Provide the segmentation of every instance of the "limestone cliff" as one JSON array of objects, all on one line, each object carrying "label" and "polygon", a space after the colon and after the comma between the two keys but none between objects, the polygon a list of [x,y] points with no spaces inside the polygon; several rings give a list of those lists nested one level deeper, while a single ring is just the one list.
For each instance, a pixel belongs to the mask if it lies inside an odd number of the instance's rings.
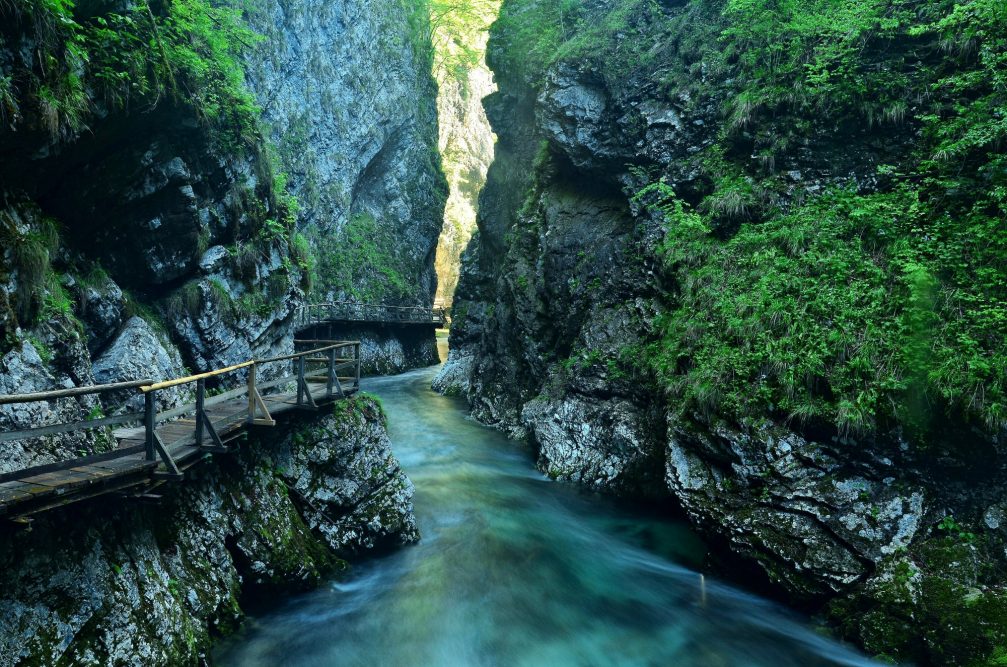
[{"label": "limestone cliff", "polygon": [[496,90],[491,73],[484,62],[489,26],[499,10],[499,2],[472,2],[464,15],[453,17],[449,12],[459,10],[449,7],[443,11],[434,33],[436,54],[435,69],[439,87],[438,110],[440,125],[439,147],[450,189],[436,259],[438,278],[437,301],[447,307],[451,306],[458,281],[462,254],[475,230],[479,195],[484,184],[488,168],[493,160],[495,139],[481,101]]},{"label": "limestone cliff", "polygon": [[[264,38],[246,57],[248,80],[262,108],[267,136],[276,149],[278,169],[300,204],[297,225],[313,252],[311,300],[318,302],[350,300],[366,303],[431,306],[436,288],[434,258],[447,194],[438,149],[437,90],[433,75],[429,23],[424,4],[398,0],[324,2],[311,0],[277,0],[259,4],[248,11],[250,26]],[[398,370],[436,363],[437,356],[431,331],[422,342],[381,329],[342,331],[339,336],[365,339],[365,354],[376,370]]]},{"label": "limestone cliff", "polygon": [[[773,3],[506,0],[490,41],[489,60],[500,89],[485,105],[499,142],[480,205],[477,235],[466,253],[455,303],[450,358],[434,387],[467,396],[474,416],[535,444],[543,472],[599,490],[675,502],[711,538],[729,572],[814,610],[825,609],[842,631],[874,653],[931,664],[985,664],[1002,654],[1007,606],[997,578],[1005,571],[1001,500],[1003,428],[995,402],[961,404],[947,372],[972,354],[943,333],[977,327],[975,369],[1000,367],[1004,330],[975,311],[953,309],[939,295],[955,290],[998,302],[1004,297],[994,252],[969,254],[972,278],[938,257],[979,231],[948,228],[937,200],[971,220],[974,200],[992,201],[990,180],[949,185],[940,161],[919,163],[919,156],[958,130],[933,128],[931,114],[953,114],[947,101],[905,91],[950,90],[934,82],[951,70],[986,71],[983,60],[938,53],[941,28],[963,19],[951,2],[881,24],[861,15],[820,21],[823,7],[785,10]],[[979,394],[999,397],[1002,380],[978,369]],[[991,143],[961,157],[982,174]],[[991,203],[981,224],[991,230],[1001,209]],[[901,224],[909,218],[931,230],[925,239]],[[794,64],[767,55],[782,43]],[[871,94],[853,88],[863,80],[872,81]],[[927,360],[949,358],[941,373]],[[809,72],[810,61],[834,78]]]}]

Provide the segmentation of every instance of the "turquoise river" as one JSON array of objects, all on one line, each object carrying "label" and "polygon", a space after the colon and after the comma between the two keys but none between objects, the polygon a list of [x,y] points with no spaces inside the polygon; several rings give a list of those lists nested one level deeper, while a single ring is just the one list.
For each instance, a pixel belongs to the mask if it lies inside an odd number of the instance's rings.
[{"label": "turquoise river", "polygon": [[416,487],[415,509],[423,540],[418,545],[364,562],[319,591],[289,599],[249,621],[215,656],[215,664],[230,666],[505,666],[806,667],[873,664],[855,652],[822,636],[807,619],[738,589],[700,577],[697,571],[705,548],[685,525],[550,480],[535,470],[531,450],[468,418],[462,401],[437,395],[429,387],[436,368],[366,381],[364,389],[381,397],[388,413],[394,450]]}]

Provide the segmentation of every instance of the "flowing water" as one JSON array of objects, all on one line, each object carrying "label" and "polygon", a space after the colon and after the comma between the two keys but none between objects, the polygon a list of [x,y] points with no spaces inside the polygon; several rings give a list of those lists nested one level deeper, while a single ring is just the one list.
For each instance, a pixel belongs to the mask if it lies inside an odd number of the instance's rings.
[{"label": "flowing water", "polygon": [[436,368],[366,381],[364,388],[384,399],[394,450],[416,487],[415,510],[423,540],[417,545],[361,564],[322,590],[291,599],[267,614],[249,620],[246,629],[221,649],[215,660],[220,665],[357,666],[723,666],[805,667],[872,664],[866,659],[816,633],[807,622],[766,601],[709,580],[704,583],[694,569],[705,549],[684,525],[549,481],[534,469],[530,451],[469,419],[460,401],[439,396],[428,388]]}]

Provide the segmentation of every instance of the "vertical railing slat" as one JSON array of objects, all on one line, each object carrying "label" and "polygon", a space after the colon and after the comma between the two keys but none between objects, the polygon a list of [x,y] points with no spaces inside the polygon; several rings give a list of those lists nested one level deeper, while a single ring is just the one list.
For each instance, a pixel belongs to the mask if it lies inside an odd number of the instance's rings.
[{"label": "vertical railing slat", "polygon": [[335,382],[336,370],[336,349],[333,348],[328,351],[328,366],[327,389],[327,397],[331,398],[333,394],[333,390]]},{"label": "vertical railing slat", "polygon": [[256,367],[254,364],[248,368],[247,385],[247,421],[250,425],[254,421],[255,417],[256,403],[255,405],[256,382]]},{"label": "vertical railing slat", "polygon": [[201,379],[197,381],[196,398],[196,406],[195,443],[197,447],[202,446],[204,434],[205,408],[205,379]]},{"label": "vertical railing slat", "polygon": [[156,460],[156,455],[154,443],[154,435],[156,411],[155,391],[151,391],[144,394],[145,406],[144,415],[145,437],[145,456],[147,461],[152,461]]},{"label": "vertical railing slat", "polygon": [[304,398],[305,370],[305,362],[304,355],[298,356],[298,366],[297,397],[297,405],[301,406],[303,402]]},{"label": "vertical railing slat", "polygon": [[361,368],[361,346],[360,342],[354,343],[355,367],[355,390],[359,390],[360,386]]}]

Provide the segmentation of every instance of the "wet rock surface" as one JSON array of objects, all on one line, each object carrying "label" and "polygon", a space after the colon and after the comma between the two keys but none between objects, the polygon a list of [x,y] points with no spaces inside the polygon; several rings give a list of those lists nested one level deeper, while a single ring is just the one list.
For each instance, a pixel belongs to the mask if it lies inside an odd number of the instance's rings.
[{"label": "wet rock surface", "polygon": [[734,551],[754,557],[773,579],[784,581],[789,591],[807,599],[841,593],[872,575],[881,560],[904,551],[925,526],[927,491],[924,487],[895,483],[899,470],[890,459],[854,461],[837,447],[811,442],[794,433],[768,424],[748,432],[719,424],[702,429],[673,422],[668,429],[666,482],[688,513],[701,523],[717,526],[716,532],[725,536]]}]

